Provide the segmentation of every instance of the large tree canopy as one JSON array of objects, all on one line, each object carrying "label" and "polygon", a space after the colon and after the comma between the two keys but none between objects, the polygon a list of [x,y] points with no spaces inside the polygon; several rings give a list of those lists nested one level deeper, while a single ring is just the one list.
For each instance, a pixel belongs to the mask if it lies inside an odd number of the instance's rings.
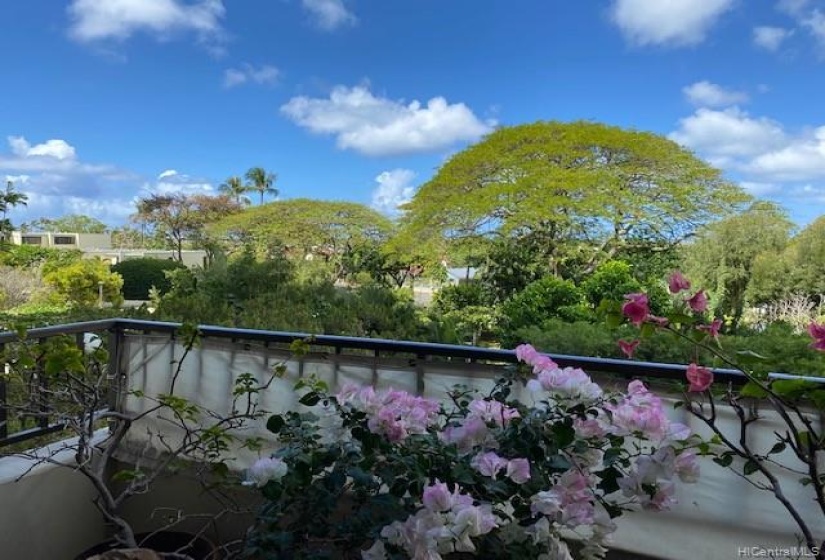
[{"label": "large tree canopy", "polygon": [[686,270],[698,288],[704,288],[710,291],[715,314],[730,316],[737,325],[748,299],[754,299],[755,285],[762,281],[754,269],[760,259],[766,256],[772,261],[784,250],[789,240],[793,225],[782,208],[772,202],[760,201],[752,205],[744,212],[718,221],[702,229],[695,240],[684,247]]},{"label": "large tree canopy", "polygon": [[175,252],[178,260],[182,262],[182,251],[185,243],[191,243],[194,248],[204,248],[203,230],[206,224],[211,223],[240,210],[240,204],[226,195],[215,196],[201,195],[189,195],[179,193],[170,195],[153,194],[136,202],[137,212],[131,217],[135,222],[151,226],[151,235],[159,234]]},{"label": "large tree canopy", "polygon": [[283,249],[297,257],[312,255],[336,264],[336,274],[341,275],[340,265],[347,261],[344,257],[363,244],[384,241],[392,229],[392,223],[383,215],[359,203],[300,199],[273,202],[250,208],[221,220],[210,227],[210,232],[220,238],[241,243],[252,243],[261,254],[276,249]]},{"label": "large tree canopy", "polygon": [[412,239],[428,240],[433,250],[443,250],[450,240],[478,236],[541,237],[551,267],[564,251],[580,253],[582,243],[593,249],[586,259],[591,267],[633,244],[670,246],[686,238],[701,225],[737,209],[749,199],[742,190],[724,179],[719,172],[670,140],[657,135],[588,122],[541,122],[499,129],[480,142],[453,156],[430,181],[423,185],[406,208],[404,235]]}]

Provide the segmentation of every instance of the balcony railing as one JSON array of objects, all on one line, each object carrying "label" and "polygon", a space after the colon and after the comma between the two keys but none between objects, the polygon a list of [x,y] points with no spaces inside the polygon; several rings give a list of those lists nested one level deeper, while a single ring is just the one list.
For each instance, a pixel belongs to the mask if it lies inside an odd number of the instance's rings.
[{"label": "balcony railing", "polygon": [[[257,330],[208,326],[199,326],[201,338],[226,340],[242,344],[256,343],[264,348],[285,347],[297,340],[307,341],[311,352],[341,357],[346,355],[403,358],[413,367],[416,378],[415,387],[423,389],[423,377],[428,368],[436,363],[453,362],[487,364],[512,364],[517,361],[514,351],[497,349],[381,339]],[[42,342],[57,336],[74,336],[78,345],[82,347],[90,342],[90,337],[97,337],[106,344],[110,357],[108,378],[113,381],[116,376],[125,376],[128,380],[131,372],[121,364],[123,335],[127,333],[163,334],[173,338],[182,325],[175,323],[122,319],[108,319],[31,329],[25,333],[26,339]],[[562,367],[579,367],[592,374],[603,374],[619,376],[627,379],[642,378],[657,380],[683,380],[686,366],[681,365],[555,354],[550,356]],[[11,403],[5,376],[0,375],[0,447],[23,442],[61,431],[63,427],[58,424],[49,424],[46,416],[33,410],[27,423],[25,415],[13,423],[9,413]],[[715,369],[716,380],[738,384],[744,382],[741,372],[728,369]],[[17,332],[0,332],[0,353],[6,345],[19,339]],[[48,409],[47,391],[36,391],[39,400],[31,404],[42,411]],[[787,379],[788,374],[773,374]],[[42,383],[43,375],[33,381]],[[113,395],[109,401],[114,405],[116,401]]]}]

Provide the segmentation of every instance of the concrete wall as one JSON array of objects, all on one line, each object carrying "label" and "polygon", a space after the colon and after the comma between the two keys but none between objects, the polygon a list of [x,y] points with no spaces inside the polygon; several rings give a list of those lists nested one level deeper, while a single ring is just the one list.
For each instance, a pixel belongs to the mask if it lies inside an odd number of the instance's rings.
[{"label": "concrete wall", "polygon": [[32,465],[31,460],[17,457],[2,457],[0,461],[0,558],[11,560],[72,560],[80,553],[105,539],[106,531],[101,517],[92,502],[95,493],[90,483],[82,476],[68,468],[56,465],[41,465],[21,478]]}]

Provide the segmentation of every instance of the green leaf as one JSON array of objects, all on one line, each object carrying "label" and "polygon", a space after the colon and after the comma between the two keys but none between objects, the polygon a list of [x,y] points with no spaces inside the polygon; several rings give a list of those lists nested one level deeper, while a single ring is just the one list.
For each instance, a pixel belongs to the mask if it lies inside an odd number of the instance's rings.
[{"label": "green leaf", "polygon": [[142,478],[145,476],[143,472],[139,470],[135,469],[136,470],[121,470],[115,473],[112,477],[112,481],[121,481],[128,482]]},{"label": "green leaf", "polygon": [[786,443],[784,442],[777,442],[772,448],[769,453],[770,454],[774,454],[783,452],[786,448]]},{"label": "green leaf", "polygon": [[714,457],[713,461],[723,467],[728,467],[732,464],[733,458],[732,454],[726,453],[718,457]]},{"label": "green leaf", "polygon": [[745,475],[750,475],[756,472],[761,468],[758,462],[750,458],[744,465],[743,471]]},{"label": "green leaf", "polygon": [[622,315],[618,313],[610,313],[605,315],[605,321],[606,325],[610,328],[616,328],[622,325],[624,321],[624,319]]},{"label": "green leaf", "polygon": [[311,391],[302,396],[299,400],[299,403],[306,406],[315,406],[321,399],[321,395],[314,391]]},{"label": "green leaf", "polygon": [[670,323],[674,324],[683,325],[692,325],[696,322],[695,318],[689,315],[681,313],[674,313],[667,316]]},{"label": "green leaf", "polygon": [[568,446],[575,440],[575,430],[571,424],[563,422],[558,422],[553,425],[552,430],[554,437],[555,435],[556,443],[560,449]]},{"label": "green leaf", "polygon": [[272,415],[267,421],[266,428],[271,432],[278,435],[286,424],[286,422],[282,415]]},{"label": "green leaf", "polygon": [[740,395],[744,397],[753,398],[765,398],[768,394],[768,392],[753,381],[748,381],[740,390]]},{"label": "green leaf", "polygon": [[656,333],[657,329],[656,325],[652,323],[643,323],[640,328],[640,338],[648,338]]}]

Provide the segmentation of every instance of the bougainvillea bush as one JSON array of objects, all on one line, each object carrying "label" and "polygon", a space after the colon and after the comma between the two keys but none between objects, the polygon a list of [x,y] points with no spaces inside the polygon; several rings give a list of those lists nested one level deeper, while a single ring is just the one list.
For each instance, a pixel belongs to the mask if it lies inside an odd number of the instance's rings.
[{"label": "bougainvillea bush", "polygon": [[[698,354],[712,355],[716,363],[738,372],[738,382],[716,383],[713,370],[695,359],[685,368],[686,382],[684,400],[676,402],[705,427],[710,437],[696,446],[701,454],[710,456],[714,462],[748,481],[755,491],[773,494],[798,528],[797,539],[807,548],[803,555],[825,560],[825,538],[820,534],[825,518],[825,435],[821,421],[825,408],[825,384],[821,378],[786,375],[769,375],[756,366],[767,358],[752,350],[727,354],[719,336],[725,325],[721,319],[708,316],[708,296],[703,289],[692,289],[691,282],[678,271],[669,276],[668,287],[673,299],[672,313],[662,317],[652,314],[646,293],[626,294],[624,302],[604,305],[609,323],[618,324],[625,321],[639,328],[640,338],[618,341],[621,350],[629,359],[648,336],[657,332],[665,332],[692,343]],[[769,412],[775,416],[779,427],[771,427],[773,437],[764,438],[768,443],[757,444],[751,433],[764,428],[758,421]],[[825,325],[814,322],[807,329],[812,341],[809,346],[818,351],[825,351]],[[796,482],[810,490],[804,499],[791,499],[787,487]],[[719,408],[723,405],[732,410],[739,424],[727,429]]]},{"label": "bougainvillea bush", "polygon": [[[485,558],[551,559],[580,558],[603,558],[616,516],[633,509],[666,510],[674,503],[675,484],[696,482],[699,471],[688,428],[667,420],[662,402],[639,381],[631,381],[625,392],[606,392],[580,369],[562,368],[526,344],[515,351],[521,363],[485,394],[457,387],[441,402],[400,391],[348,386],[332,395],[319,380],[300,381],[301,403],[311,410],[272,416],[267,425],[281,444],[272,456],[262,458],[249,470],[247,484],[259,487],[266,500],[247,538],[247,558],[410,558],[431,560],[472,555]],[[515,401],[515,393],[527,395]]]}]

